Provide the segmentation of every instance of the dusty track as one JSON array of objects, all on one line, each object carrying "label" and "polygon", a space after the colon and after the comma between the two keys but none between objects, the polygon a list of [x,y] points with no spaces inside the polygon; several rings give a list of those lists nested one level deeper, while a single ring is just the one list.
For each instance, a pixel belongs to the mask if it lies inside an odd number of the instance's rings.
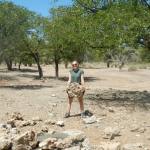
[{"label": "dusty track", "polygon": [[[25,119],[30,119],[37,116],[41,117],[44,120],[51,118],[51,115],[54,115],[56,120],[64,120],[66,126],[62,128],[54,126],[50,127],[58,130],[71,129],[79,129],[84,131],[90,140],[92,144],[97,144],[101,141],[107,141],[102,138],[102,133],[105,127],[111,126],[112,127],[116,126],[120,128],[121,132],[121,136],[115,138],[114,141],[118,141],[122,143],[136,142],[149,143],[150,135],[150,119],[149,115],[150,111],[142,108],[138,107],[111,106],[111,103],[108,105],[105,103],[95,101],[88,99],[88,94],[94,94],[96,90],[101,89],[107,89],[111,88],[116,89],[133,91],[136,90],[141,91],[145,90],[150,91],[150,70],[139,70],[135,72],[128,72],[126,69],[120,72],[116,69],[84,69],[86,82],[86,91],[85,108],[90,110],[94,113],[96,117],[101,119],[100,122],[93,124],[89,125],[85,125],[78,115],[67,119],[63,119],[63,116],[66,110],[67,98],[65,91],[66,83],[66,79],[68,74],[68,70],[61,66],[60,73],[60,80],[55,80],[54,75],[54,66],[43,66],[45,78],[43,80],[39,80],[35,79],[38,73],[36,71],[36,67],[28,68],[24,68],[24,71],[20,72],[20,71],[7,72],[3,65],[0,68],[0,121],[2,122],[6,120],[9,115],[13,112],[19,112],[24,115]],[[141,128],[145,128],[145,131],[143,133],[137,132],[131,132],[132,125],[137,125]],[[73,104],[72,115],[77,114],[79,110],[78,102],[75,100]],[[38,130],[43,126],[43,122],[39,125],[34,126],[35,129]],[[109,107],[113,108],[114,112],[109,112]],[[30,127],[25,127],[21,130],[26,130]]]}]

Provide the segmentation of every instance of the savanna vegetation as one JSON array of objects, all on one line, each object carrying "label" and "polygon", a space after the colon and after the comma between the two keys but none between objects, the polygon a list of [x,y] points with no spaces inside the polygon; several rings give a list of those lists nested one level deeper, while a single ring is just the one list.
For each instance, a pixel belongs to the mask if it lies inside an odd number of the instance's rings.
[{"label": "savanna vegetation", "polygon": [[105,61],[108,68],[112,64],[121,69],[126,63],[134,61],[141,62],[150,62],[150,2],[146,0],[120,0],[116,1],[108,0],[100,1],[102,0],[74,0],[72,6],[59,7],[51,9],[49,17],[44,17],[32,12],[25,8],[15,5],[14,3],[3,0],[0,3],[0,63],[6,63],[8,70],[13,70],[13,64],[18,65],[18,68],[21,69],[21,64],[32,66],[32,64],[36,64],[39,72],[39,78],[43,78],[42,64],[49,64],[54,63],[55,65],[56,78],[59,78],[59,65],[62,61],[67,68],[67,63],[75,59],[80,62]]}]

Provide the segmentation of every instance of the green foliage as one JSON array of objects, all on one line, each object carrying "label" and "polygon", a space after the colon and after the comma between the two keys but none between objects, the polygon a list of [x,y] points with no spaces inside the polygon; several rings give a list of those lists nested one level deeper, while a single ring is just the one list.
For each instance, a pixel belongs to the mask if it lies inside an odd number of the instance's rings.
[{"label": "green foliage", "polygon": [[[114,2],[110,0],[109,1],[91,0],[74,0],[73,6],[67,7],[60,7],[51,9],[49,18],[42,17],[22,7],[16,5],[11,2],[4,1],[0,1],[0,57],[4,60],[10,59],[8,60],[19,62],[21,61],[26,62],[33,63],[33,59],[37,63],[39,68],[40,63],[44,63],[48,64],[55,61],[56,69],[58,71],[58,64],[63,61],[66,63],[75,59],[80,62],[87,61],[98,61],[104,59],[110,61],[114,60],[123,64],[131,60],[135,56],[141,57],[143,61],[150,62],[150,13],[148,5],[142,1],[135,0],[121,1]],[[144,50],[140,51],[141,55],[139,55],[139,48],[142,44]]]},{"label": "green foliage", "polygon": [[130,66],[128,69],[129,72],[136,71],[138,70],[136,66]]}]

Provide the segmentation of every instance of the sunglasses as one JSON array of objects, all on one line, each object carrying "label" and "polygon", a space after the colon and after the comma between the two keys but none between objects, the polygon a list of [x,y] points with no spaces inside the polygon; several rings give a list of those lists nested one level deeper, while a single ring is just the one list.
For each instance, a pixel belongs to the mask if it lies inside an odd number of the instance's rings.
[{"label": "sunglasses", "polygon": [[72,66],[77,66],[79,64],[72,64]]}]

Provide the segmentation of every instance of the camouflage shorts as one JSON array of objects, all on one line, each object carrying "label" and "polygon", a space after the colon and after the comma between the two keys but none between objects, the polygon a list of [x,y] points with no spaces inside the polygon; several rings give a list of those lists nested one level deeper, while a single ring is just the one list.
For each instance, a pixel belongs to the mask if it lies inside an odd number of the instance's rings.
[{"label": "camouflage shorts", "polygon": [[78,98],[84,95],[85,89],[83,86],[77,83],[71,83],[67,89],[66,90],[67,94],[68,92],[68,96],[74,98],[74,97],[78,97]]}]

